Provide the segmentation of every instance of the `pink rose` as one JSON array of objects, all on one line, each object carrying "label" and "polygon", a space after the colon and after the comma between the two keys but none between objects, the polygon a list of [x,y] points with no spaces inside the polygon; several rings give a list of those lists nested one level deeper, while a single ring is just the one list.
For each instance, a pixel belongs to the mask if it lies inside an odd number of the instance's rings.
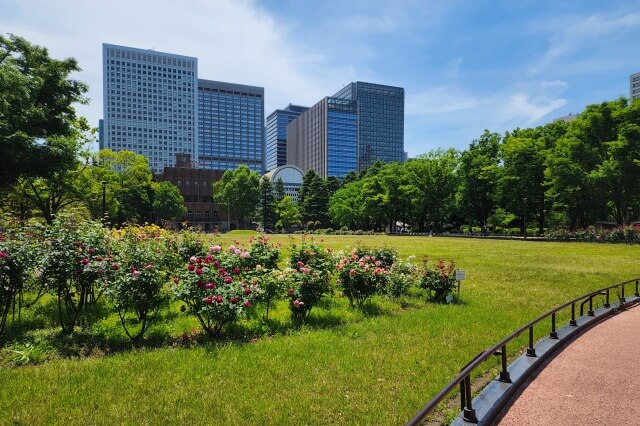
[{"label": "pink rose", "polygon": [[210,252],[217,253],[215,252],[220,252],[222,249],[223,248],[219,245],[215,245],[210,247]]},{"label": "pink rose", "polygon": [[215,286],[215,284],[211,282],[209,282],[204,286],[208,289],[213,289]]},{"label": "pink rose", "polygon": [[224,279],[225,284],[231,284],[233,280],[231,276],[225,276]]},{"label": "pink rose", "polygon": [[356,275],[356,271],[354,269],[350,269],[349,274],[352,278],[353,277]]},{"label": "pink rose", "polygon": [[136,270],[133,270],[132,273],[133,276],[136,277],[140,276],[140,271]]}]

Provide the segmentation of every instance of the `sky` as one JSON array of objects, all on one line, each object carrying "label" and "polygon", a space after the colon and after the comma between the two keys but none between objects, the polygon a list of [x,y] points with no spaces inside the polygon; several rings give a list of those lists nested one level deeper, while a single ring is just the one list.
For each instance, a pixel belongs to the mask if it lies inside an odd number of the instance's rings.
[{"label": "sky", "polygon": [[48,48],[52,58],[75,57],[83,70],[73,77],[90,85],[90,104],[78,106],[78,112],[96,126],[102,115],[102,42],[198,57],[199,78],[265,87],[265,115],[290,103],[310,106],[354,80],[399,86],[405,88],[405,149],[411,157],[439,148],[464,149],[486,129],[502,133],[509,130],[546,124],[555,118],[580,112],[587,105],[629,95],[629,75],[640,71],[640,1],[543,0],[493,1],[474,0],[348,0],[155,0],[101,1],[83,0],[0,0],[0,34],[13,33]]}]

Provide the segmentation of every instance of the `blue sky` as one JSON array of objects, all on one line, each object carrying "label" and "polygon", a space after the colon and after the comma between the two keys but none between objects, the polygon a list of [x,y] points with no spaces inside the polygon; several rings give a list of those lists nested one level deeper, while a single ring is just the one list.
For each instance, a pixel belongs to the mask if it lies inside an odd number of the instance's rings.
[{"label": "blue sky", "polygon": [[102,114],[102,90],[101,43],[105,42],[199,57],[200,78],[264,86],[266,114],[289,103],[311,105],[326,95],[331,95],[350,81],[361,80],[405,87],[405,148],[411,157],[439,147],[464,149],[487,128],[497,132],[543,124],[559,116],[580,112],[586,105],[628,95],[628,75],[640,71],[640,1],[457,1],[297,0],[243,1],[239,0],[71,1],[0,0],[0,33],[14,33],[49,48],[54,57],[76,56],[84,70],[76,77],[90,84],[90,105],[77,108],[95,125]]}]

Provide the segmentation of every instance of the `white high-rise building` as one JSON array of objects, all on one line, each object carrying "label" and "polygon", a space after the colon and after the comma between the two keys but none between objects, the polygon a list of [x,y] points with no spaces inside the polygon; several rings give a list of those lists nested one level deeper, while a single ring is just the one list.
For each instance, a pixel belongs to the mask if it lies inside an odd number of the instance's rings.
[{"label": "white high-rise building", "polygon": [[104,122],[102,128],[102,148],[115,150],[129,150],[147,157],[154,173],[162,173],[165,166],[174,166],[176,154],[190,154],[195,164],[198,162],[198,135],[197,126],[198,102],[197,58],[154,51],[107,44],[103,44],[103,96]]},{"label": "white high-rise building", "polygon": [[639,99],[640,99],[640,72],[633,74],[629,76],[630,84],[630,100]]}]

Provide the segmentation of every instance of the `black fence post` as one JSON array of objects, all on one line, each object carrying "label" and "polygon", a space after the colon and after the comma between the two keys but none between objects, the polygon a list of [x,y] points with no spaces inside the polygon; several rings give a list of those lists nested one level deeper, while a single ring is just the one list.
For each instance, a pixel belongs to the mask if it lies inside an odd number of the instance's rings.
[{"label": "black fence post", "polygon": [[604,306],[606,308],[610,308],[610,289],[607,289],[606,292],[606,298]]},{"label": "black fence post", "polygon": [[557,339],[558,337],[556,330],[556,313],[554,312],[551,317],[552,323],[552,329],[550,333],[550,338],[553,339]]},{"label": "black fence post", "polygon": [[569,323],[570,326],[577,326],[577,322],[575,318],[575,303],[572,303],[571,308],[571,319]]},{"label": "black fence post", "polygon": [[510,374],[507,369],[507,355],[506,344],[502,346],[501,351],[501,357],[502,369],[500,373],[499,380],[499,381],[507,383],[511,383]]},{"label": "black fence post", "polygon": [[475,410],[472,406],[471,386],[471,382],[470,375],[466,375],[468,376],[464,380],[465,386],[464,384],[465,390],[465,400],[466,404],[463,410],[463,420],[469,423],[477,423],[478,421]]},{"label": "black fence post", "polygon": [[533,326],[529,326],[529,345],[526,352],[526,355],[530,357],[537,357],[534,346],[534,330]]},{"label": "black fence post", "polygon": [[587,314],[589,316],[594,316],[593,305],[593,295],[589,297],[589,310]]}]

